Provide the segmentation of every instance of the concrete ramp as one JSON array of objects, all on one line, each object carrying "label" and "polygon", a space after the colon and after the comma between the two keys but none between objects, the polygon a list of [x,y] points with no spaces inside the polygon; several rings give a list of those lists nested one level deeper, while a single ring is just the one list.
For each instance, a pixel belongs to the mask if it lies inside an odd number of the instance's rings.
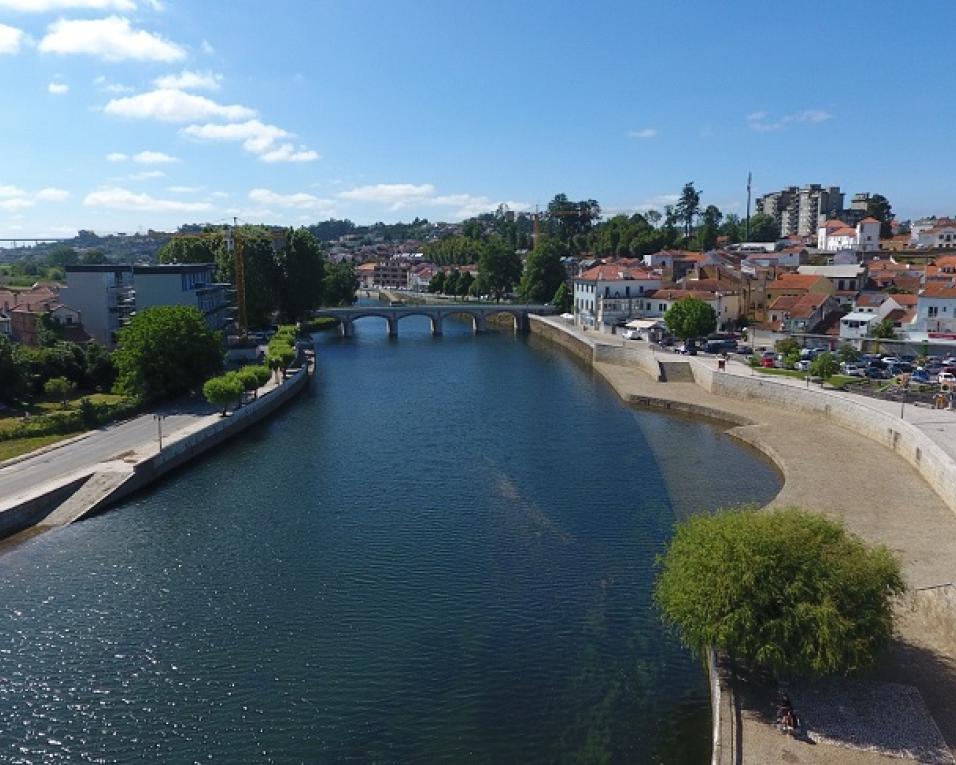
[{"label": "concrete ramp", "polygon": [[663,381],[670,382],[696,382],[689,361],[660,361],[661,374]]},{"label": "concrete ramp", "polygon": [[134,472],[131,466],[123,465],[103,465],[99,471],[95,473],[72,495],[37,525],[44,527],[53,527],[67,525],[94,511],[105,504],[112,495],[125,483],[133,477]]}]

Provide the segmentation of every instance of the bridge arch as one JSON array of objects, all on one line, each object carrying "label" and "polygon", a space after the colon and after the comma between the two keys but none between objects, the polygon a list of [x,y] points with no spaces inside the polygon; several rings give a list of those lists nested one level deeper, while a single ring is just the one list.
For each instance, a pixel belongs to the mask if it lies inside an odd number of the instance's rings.
[{"label": "bridge arch", "polygon": [[485,330],[484,318],[483,311],[471,309],[464,307],[460,308],[453,308],[442,311],[439,319],[442,323],[447,319],[455,317],[466,317],[471,320],[473,333],[478,333]]},{"label": "bridge arch", "polygon": [[490,319],[503,315],[508,316],[512,319],[514,332],[519,332],[527,328],[527,316],[526,312],[505,307],[500,307],[496,307],[487,309],[484,316],[486,322]]}]

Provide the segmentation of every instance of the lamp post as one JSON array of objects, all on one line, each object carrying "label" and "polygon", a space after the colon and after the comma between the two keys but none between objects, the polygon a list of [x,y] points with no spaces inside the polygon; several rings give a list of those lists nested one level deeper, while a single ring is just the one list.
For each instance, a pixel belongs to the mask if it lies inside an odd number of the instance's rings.
[{"label": "lamp post", "polygon": [[153,417],[157,422],[159,450],[161,453],[163,446],[162,420],[166,418],[166,415],[162,414],[154,414]]}]

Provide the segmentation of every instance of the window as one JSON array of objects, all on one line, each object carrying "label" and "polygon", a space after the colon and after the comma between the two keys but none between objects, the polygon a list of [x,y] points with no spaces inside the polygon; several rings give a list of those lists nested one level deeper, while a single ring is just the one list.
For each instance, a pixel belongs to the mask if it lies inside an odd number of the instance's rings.
[{"label": "window", "polygon": [[936,317],[938,314],[938,307],[936,306],[929,306],[928,309],[928,315],[931,319],[932,318]]}]

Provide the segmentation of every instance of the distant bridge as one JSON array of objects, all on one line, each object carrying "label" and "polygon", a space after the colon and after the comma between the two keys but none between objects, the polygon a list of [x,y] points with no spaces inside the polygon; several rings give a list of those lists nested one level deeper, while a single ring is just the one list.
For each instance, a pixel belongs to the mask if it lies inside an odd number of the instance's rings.
[{"label": "distant bridge", "polygon": [[411,316],[426,316],[430,321],[433,336],[443,335],[443,323],[448,317],[459,316],[470,318],[475,333],[485,331],[488,319],[499,314],[513,317],[515,332],[528,331],[530,314],[548,315],[556,313],[557,309],[550,305],[482,304],[465,303],[460,304],[420,304],[397,306],[356,306],[344,308],[320,309],[312,312],[313,318],[330,317],[340,320],[341,334],[347,337],[352,335],[354,322],[367,317],[377,317],[386,319],[389,336],[398,336],[398,324],[401,319]]}]

